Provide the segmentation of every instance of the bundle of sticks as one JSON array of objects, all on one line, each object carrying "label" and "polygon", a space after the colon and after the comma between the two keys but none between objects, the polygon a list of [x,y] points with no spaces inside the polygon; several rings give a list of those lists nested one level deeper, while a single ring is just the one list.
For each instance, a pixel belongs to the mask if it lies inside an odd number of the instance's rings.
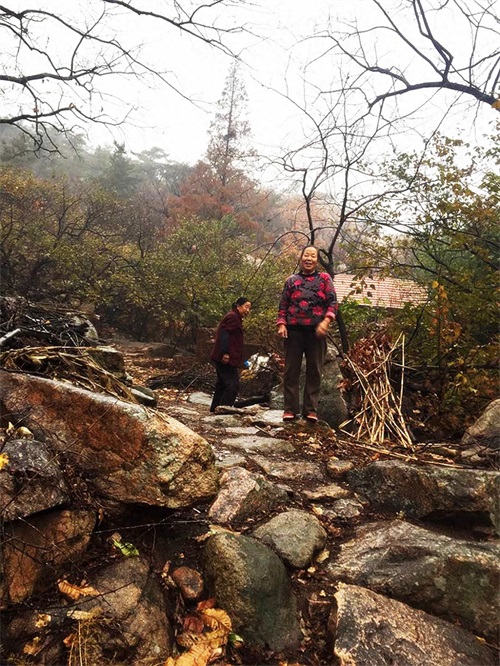
[{"label": "bundle of sticks", "polygon": [[[357,439],[379,447],[384,446],[401,446],[412,451],[414,451],[413,440],[402,413],[404,374],[404,337],[400,336],[394,344],[385,332],[359,341],[343,361],[344,389],[355,392],[357,399],[357,412],[354,417],[342,423],[340,427],[342,431]],[[394,387],[390,374],[394,354],[401,347],[401,355],[399,387]]]}]

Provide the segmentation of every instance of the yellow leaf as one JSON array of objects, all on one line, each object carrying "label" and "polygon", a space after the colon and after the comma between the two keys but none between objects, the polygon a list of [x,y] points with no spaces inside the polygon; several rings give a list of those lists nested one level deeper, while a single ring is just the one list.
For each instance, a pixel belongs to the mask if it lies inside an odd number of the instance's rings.
[{"label": "yellow leaf", "polygon": [[492,104],[492,108],[496,110],[500,110],[500,98],[499,98]]},{"label": "yellow leaf", "polygon": [[9,459],[7,454],[3,453],[1,453],[0,456],[0,470],[1,470],[8,465]]}]

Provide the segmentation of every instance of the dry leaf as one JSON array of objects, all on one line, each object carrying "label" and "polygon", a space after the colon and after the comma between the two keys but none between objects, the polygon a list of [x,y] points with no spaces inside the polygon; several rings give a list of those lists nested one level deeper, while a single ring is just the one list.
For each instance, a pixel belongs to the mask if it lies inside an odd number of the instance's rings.
[{"label": "dry leaf", "polygon": [[102,613],[101,607],[96,607],[89,611],[76,610],[72,610],[68,611],[67,616],[70,619],[80,621],[91,620],[98,616]]},{"label": "dry leaf", "polygon": [[74,632],[67,636],[63,639],[63,643],[67,649],[72,647],[77,639],[77,634]]},{"label": "dry leaf", "polygon": [[210,608],[214,608],[215,606],[215,598],[211,598],[206,600],[201,601],[197,604],[196,609],[198,611],[202,611]]},{"label": "dry leaf", "polygon": [[217,630],[224,629],[229,634],[232,630],[232,623],[228,614],[222,609],[208,608],[202,611],[202,618],[206,625],[208,627],[213,630]]},{"label": "dry leaf", "polygon": [[316,558],[317,563],[321,563],[328,559],[330,557],[330,553],[329,551],[325,549],[320,552]]},{"label": "dry leaf", "polygon": [[23,653],[28,655],[33,656],[39,653],[42,648],[41,641],[40,637],[36,637],[30,642],[25,644],[23,648]]},{"label": "dry leaf", "polygon": [[185,618],[183,622],[183,627],[184,631],[188,632],[197,633],[201,634],[203,632],[205,625],[203,621],[200,617],[191,615]]},{"label": "dry leaf", "polygon": [[80,587],[76,585],[70,584],[68,581],[64,580],[58,583],[58,587],[61,593],[67,597],[71,599],[76,601],[82,596],[97,596],[101,593],[90,586]]},{"label": "dry leaf", "polygon": [[7,466],[9,461],[8,455],[4,453],[1,453],[0,456],[0,470],[1,470]]},{"label": "dry leaf", "polygon": [[37,613],[37,619],[35,622],[35,627],[38,628],[42,628],[46,626],[50,623],[51,619],[51,615],[47,614]]}]

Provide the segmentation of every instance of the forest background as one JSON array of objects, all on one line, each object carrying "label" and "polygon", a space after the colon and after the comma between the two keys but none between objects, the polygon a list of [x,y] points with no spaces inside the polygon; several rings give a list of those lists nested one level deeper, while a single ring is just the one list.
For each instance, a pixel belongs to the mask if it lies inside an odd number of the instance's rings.
[{"label": "forest background", "polygon": [[[308,44],[306,59],[285,84],[271,91],[291,108],[300,129],[272,151],[253,141],[246,80],[256,81],[245,48],[235,48],[234,36],[259,42],[257,29],[237,11],[265,4],[219,0],[210,4],[105,0],[74,4],[72,12],[62,16],[50,0],[32,10],[25,0],[0,9],[4,67],[0,80],[8,112],[0,121],[0,166],[1,276],[3,294],[93,311],[107,328],[140,340],[166,340],[185,346],[194,345],[199,328],[214,326],[236,297],[244,294],[254,303],[247,334],[268,349],[273,349],[277,300],[285,278],[295,267],[298,248],[309,242],[319,246],[322,266],[333,274],[346,273],[365,281],[374,276],[408,279],[425,289],[428,302],[388,313],[348,298],[341,304],[342,320],[351,344],[382,330],[397,340],[404,333],[405,363],[417,373],[420,391],[429,395],[429,418],[456,433],[498,393],[499,129],[498,125],[499,33],[494,3],[365,0],[379,15],[365,28],[360,16],[317,18],[293,44],[297,50]],[[151,78],[150,87],[159,94],[165,85],[176,95],[185,94],[128,42],[131,33],[109,32],[129,12],[175,30],[223,58],[227,75],[208,127],[206,146],[194,163],[172,160],[165,145],[132,150],[127,144],[127,112],[105,96],[111,77]],[[457,52],[450,51],[443,13],[451,12],[463,31]],[[89,128],[96,125],[121,130],[111,144],[95,145]],[[65,29],[77,40],[63,53],[48,36]],[[474,132],[450,132],[457,111]],[[328,84],[317,81],[318,64],[331,75]],[[385,45],[400,42],[398,61]],[[98,11],[91,22],[89,6]]]}]

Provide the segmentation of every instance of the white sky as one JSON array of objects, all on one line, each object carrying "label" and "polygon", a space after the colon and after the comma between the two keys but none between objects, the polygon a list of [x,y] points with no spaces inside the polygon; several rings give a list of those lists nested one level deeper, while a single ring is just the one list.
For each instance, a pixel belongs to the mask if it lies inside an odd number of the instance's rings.
[{"label": "white sky", "polygon": [[[129,122],[118,130],[111,131],[101,127],[89,127],[89,136],[93,144],[111,144],[114,138],[125,142],[127,149],[137,152],[158,145],[174,160],[192,163],[203,157],[207,144],[207,130],[231,63],[227,56],[160,23],[128,15],[117,20],[112,24],[119,38],[144,45],[143,58],[159,70],[172,72],[172,82],[197,104],[191,103],[157,81],[144,81],[106,78],[106,93],[115,96],[112,112],[117,118],[130,111]],[[249,99],[249,118],[257,151],[269,157],[279,154],[283,148],[301,144],[305,119],[292,104],[271,89],[287,92],[300,103],[313,93],[303,86],[300,74],[305,64],[326,45],[318,41],[299,41],[300,37],[313,34],[326,23],[329,16],[335,19],[355,18],[362,23],[373,21],[376,14],[370,0],[254,0],[251,6],[237,11],[234,20],[245,20],[256,36],[242,35],[229,42],[234,51],[240,51],[247,68],[243,72]],[[433,128],[444,107],[453,107],[444,129],[449,133],[480,141],[482,133],[499,115],[483,104],[476,116],[463,102],[454,108],[455,95],[443,94],[436,97],[436,106],[416,117],[404,140],[411,143],[411,131],[426,132]],[[100,5],[99,0],[38,0],[37,6],[68,15],[85,13]],[[459,55],[464,41],[458,16],[451,16],[443,9],[439,37],[445,39],[450,49]],[[308,68],[307,76],[323,90],[331,86],[336,74],[337,62],[323,59]],[[380,56],[401,58],[389,42],[376,45]],[[141,0],[147,8],[161,8],[164,0]],[[30,6],[29,0],[12,0],[7,4],[21,8]],[[62,40],[57,45],[63,52],[68,47]],[[58,35],[46,36],[52,46]],[[387,0],[387,4],[399,4],[399,0]],[[414,104],[416,97],[401,104]],[[226,13],[223,18],[230,23],[231,17]],[[309,109],[320,112],[320,108],[313,105]]]}]

